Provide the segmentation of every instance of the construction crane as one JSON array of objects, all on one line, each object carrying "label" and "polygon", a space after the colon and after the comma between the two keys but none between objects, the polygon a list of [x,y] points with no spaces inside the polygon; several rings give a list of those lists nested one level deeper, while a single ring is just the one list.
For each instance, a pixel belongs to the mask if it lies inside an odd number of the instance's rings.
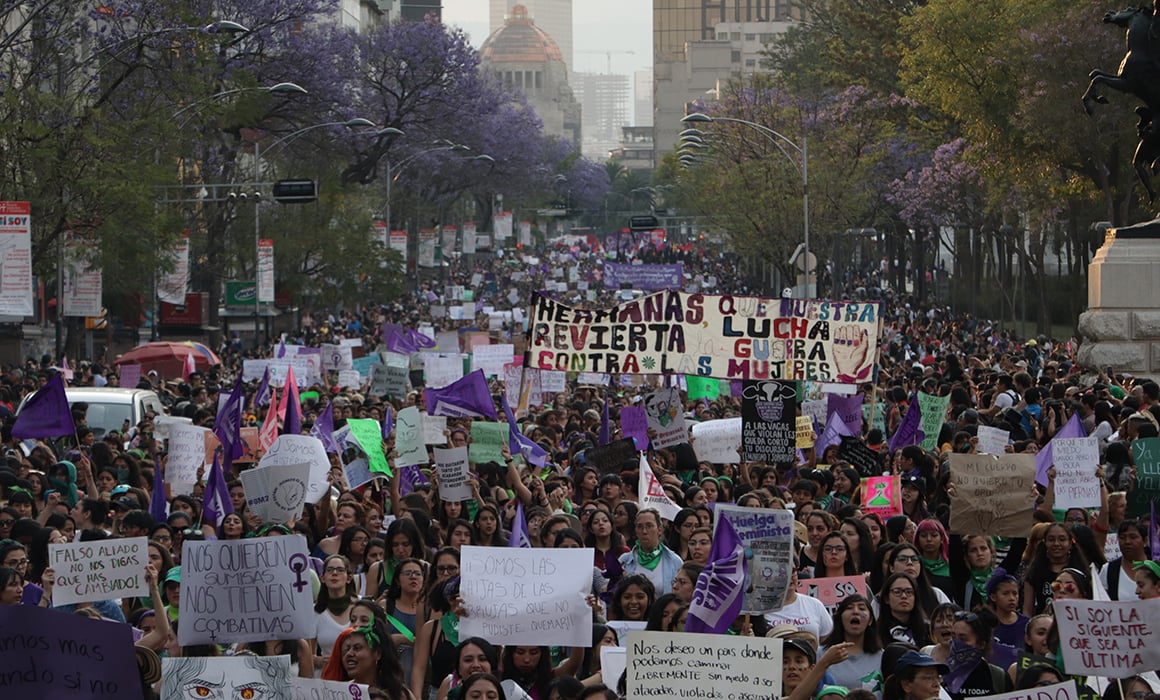
[{"label": "construction crane", "polygon": [[625,55],[635,55],[635,52],[631,50],[609,50],[605,51],[587,50],[581,50],[574,53],[589,54],[599,54],[606,55],[607,59],[607,73],[611,75],[613,73],[612,68],[612,54]]}]

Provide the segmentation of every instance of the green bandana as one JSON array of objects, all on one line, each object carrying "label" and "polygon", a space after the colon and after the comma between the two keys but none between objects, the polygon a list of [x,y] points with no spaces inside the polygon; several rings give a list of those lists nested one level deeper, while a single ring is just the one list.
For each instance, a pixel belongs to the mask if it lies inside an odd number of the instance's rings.
[{"label": "green bandana", "polygon": [[945,577],[950,575],[949,565],[947,561],[941,558],[929,559],[921,558],[921,562],[925,570],[932,575]]},{"label": "green bandana", "polygon": [[443,614],[440,620],[440,625],[444,636],[452,646],[459,646],[459,622],[457,616],[452,613],[448,612]]},{"label": "green bandana", "polygon": [[650,571],[654,571],[660,562],[663,549],[663,545],[658,545],[655,549],[648,552],[641,550],[639,544],[634,549],[638,563]]},{"label": "green bandana", "polygon": [[971,569],[970,576],[971,583],[976,592],[985,599],[987,598],[986,585],[994,569],[978,570]]}]

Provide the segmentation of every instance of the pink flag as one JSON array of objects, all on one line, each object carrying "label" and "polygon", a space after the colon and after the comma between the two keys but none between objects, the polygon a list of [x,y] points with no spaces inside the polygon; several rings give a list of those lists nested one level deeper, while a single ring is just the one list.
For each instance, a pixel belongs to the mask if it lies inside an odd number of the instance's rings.
[{"label": "pink flag", "polygon": [[194,357],[192,351],[186,355],[182,370],[182,380],[188,382],[190,377],[196,370],[196,366]]},{"label": "pink flag", "polygon": [[264,452],[268,451],[272,446],[278,437],[278,411],[276,408],[276,402],[277,392],[276,388],[270,386],[271,398],[271,402],[267,409],[265,419],[259,431],[259,447]]}]

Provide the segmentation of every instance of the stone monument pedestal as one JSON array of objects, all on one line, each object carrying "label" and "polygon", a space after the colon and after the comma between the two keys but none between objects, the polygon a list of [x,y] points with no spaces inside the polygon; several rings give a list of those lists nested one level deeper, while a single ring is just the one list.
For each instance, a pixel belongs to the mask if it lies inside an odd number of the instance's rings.
[{"label": "stone monument pedestal", "polygon": [[1139,376],[1160,377],[1160,219],[1131,226],[1109,229],[1089,268],[1088,291],[1088,310],[1079,316],[1078,329],[1083,339],[1078,354],[1078,361],[1087,367],[1101,369],[1110,366],[1117,372],[1124,372]]}]

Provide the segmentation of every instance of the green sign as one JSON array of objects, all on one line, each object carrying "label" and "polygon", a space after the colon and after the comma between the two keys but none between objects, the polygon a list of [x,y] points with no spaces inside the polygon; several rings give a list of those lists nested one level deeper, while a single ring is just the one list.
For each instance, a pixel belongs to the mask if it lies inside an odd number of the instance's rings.
[{"label": "green sign", "polygon": [[383,450],[383,443],[381,435],[381,427],[377,420],[369,419],[348,419],[347,424],[350,428],[350,434],[357,442],[367,456],[369,464],[369,470],[373,473],[383,473],[390,477],[392,473]]},{"label": "green sign", "polygon": [[232,281],[226,281],[225,300],[225,307],[252,307],[255,303],[255,283],[252,281]]},{"label": "green sign", "polygon": [[1160,438],[1134,439],[1131,444],[1133,460],[1137,470],[1136,486],[1129,492],[1127,514],[1131,517],[1149,516],[1151,501],[1160,497]]}]

